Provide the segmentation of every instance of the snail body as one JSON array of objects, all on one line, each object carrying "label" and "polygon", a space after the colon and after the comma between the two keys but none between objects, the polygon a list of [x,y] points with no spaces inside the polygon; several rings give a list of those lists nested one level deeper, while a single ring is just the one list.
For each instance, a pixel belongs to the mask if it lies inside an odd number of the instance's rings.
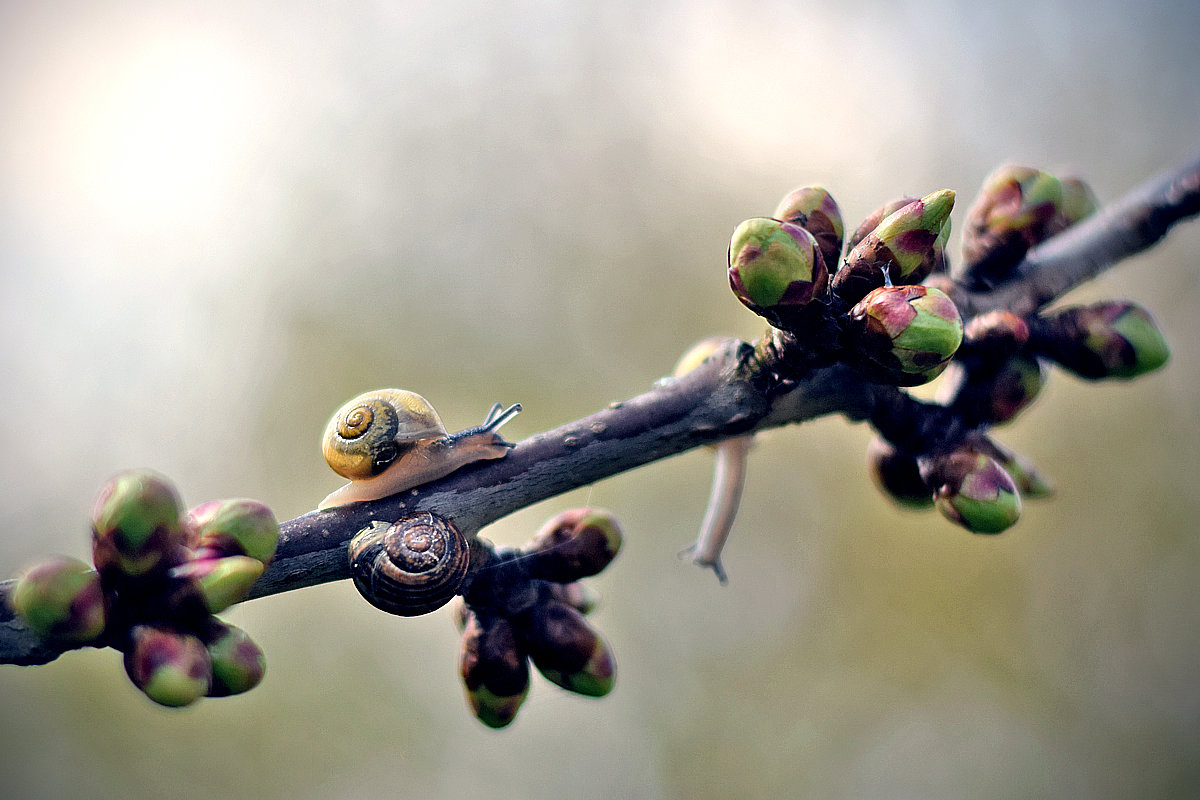
[{"label": "snail body", "polygon": [[389,613],[405,616],[414,616],[428,613],[446,604],[457,594],[467,575],[470,563],[470,546],[466,538],[452,522],[430,512],[419,512],[404,517],[392,524],[373,522],[354,536],[348,548],[351,573],[356,588],[371,604]]},{"label": "snail body", "polygon": [[398,389],[385,389],[366,393],[346,403],[330,420],[323,439],[323,453],[331,468],[351,482],[327,496],[319,505],[321,509],[385,497],[443,477],[472,462],[504,457],[513,446],[495,431],[522,409],[518,403],[503,409],[497,402],[480,426],[449,434],[433,407],[417,393]]}]

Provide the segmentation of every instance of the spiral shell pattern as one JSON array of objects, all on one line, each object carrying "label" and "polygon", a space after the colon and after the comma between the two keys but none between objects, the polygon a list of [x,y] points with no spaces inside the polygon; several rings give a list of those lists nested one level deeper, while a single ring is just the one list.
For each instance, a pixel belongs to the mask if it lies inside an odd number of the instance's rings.
[{"label": "spiral shell pattern", "polygon": [[326,428],[322,444],[323,454],[333,471],[351,480],[362,480],[379,475],[398,457],[407,444],[422,439],[433,439],[447,435],[439,416],[424,398],[413,392],[396,389],[384,389],[363,394],[348,402],[334,414]]},{"label": "spiral shell pattern", "polygon": [[457,593],[466,577],[470,562],[470,548],[466,539],[453,523],[428,511],[407,516],[392,524],[375,522],[355,535],[349,546],[350,566],[355,586],[368,601],[382,610],[401,616],[416,616],[435,610],[449,602]]}]

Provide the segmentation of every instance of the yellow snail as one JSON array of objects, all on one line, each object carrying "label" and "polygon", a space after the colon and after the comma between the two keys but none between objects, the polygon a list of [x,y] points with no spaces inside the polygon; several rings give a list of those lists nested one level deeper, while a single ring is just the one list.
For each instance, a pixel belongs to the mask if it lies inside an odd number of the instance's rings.
[{"label": "yellow snail", "polygon": [[384,389],[366,393],[346,403],[330,420],[323,439],[323,453],[331,468],[351,482],[327,496],[319,505],[321,509],[385,497],[443,477],[472,462],[504,457],[513,446],[495,431],[522,409],[518,403],[501,410],[501,404],[493,405],[482,425],[449,435],[432,406],[420,395],[406,390]]},{"label": "yellow snail", "polygon": [[415,616],[433,611],[449,602],[457,593],[467,575],[470,562],[470,546],[465,537],[451,521],[429,512],[419,512],[404,517],[392,524],[374,522],[353,537],[347,549],[354,585],[370,603],[389,613],[405,616]]}]

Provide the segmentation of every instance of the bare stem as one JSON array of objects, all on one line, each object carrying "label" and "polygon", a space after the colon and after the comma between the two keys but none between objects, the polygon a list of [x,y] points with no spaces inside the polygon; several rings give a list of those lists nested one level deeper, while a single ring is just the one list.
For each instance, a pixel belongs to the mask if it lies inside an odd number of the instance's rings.
[{"label": "bare stem", "polygon": [[[545,499],[692,448],[736,435],[839,413],[857,421],[915,402],[898,389],[870,384],[849,368],[837,365],[812,369],[802,380],[781,386],[762,374],[761,354],[749,346],[732,340],[704,365],[681,379],[662,382],[648,392],[517,444],[506,458],[472,465],[447,477],[382,500],[311,512],[283,523],[277,555],[250,595],[260,597],[349,577],[346,549],[349,538],[373,520],[394,520],[419,508],[453,519],[468,536],[501,517]],[[1149,182],[1092,217],[1031,251],[1018,267],[1014,279],[988,292],[955,291],[955,300],[966,318],[999,308],[1026,316],[1114,264],[1155,244],[1178,222],[1200,213],[1200,161],[1199,157]],[[0,663],[37,664],[53,660],[62,650],[40,641],[0,602]],[[6,598],[13,582],[0,583],[0,597]]]}]

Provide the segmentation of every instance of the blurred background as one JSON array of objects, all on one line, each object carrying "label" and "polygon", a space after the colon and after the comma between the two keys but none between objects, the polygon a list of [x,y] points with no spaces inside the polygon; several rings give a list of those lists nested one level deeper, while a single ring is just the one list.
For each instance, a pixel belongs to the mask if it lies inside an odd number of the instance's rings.
[{"label": "blurred background", "polygon": [[[646,390],[693,340],[715,333],[755,338],[762,325],[730,296],[723,276],[727,235],[742,218],[769,213],[786,190],[814,181],[832,189],[851,226],[885,199],[947,187],[960,192],[957,226],[985,174],[1006,159],[1082,174],[1106,202],[1200,148],[1200,11],[1194,2],[1071,0],[1018,9],[1016,4],[692,2],[103,2],[0,3],[0,416],[7,460],[0,464],[0,574],[50,553],[88,554],[86,519],[96,488],[116,470],[147,465],[172,476],[190,504],[221,496],[254,496],[290,519],[339,484],[316,450],[326,416],[358,391],[394,385],[421,391],[454,429],[476,424],[493,400],[526,405],[505,433],[517,440]],[[759,436],[744,505],[725,559],[730,584],[675,558],[694,535],[708,491],[711,455],[693,451],[523,511],[485,531],[497,543],[520,544],[553,512],[587,502],[616,510],[627,529],[626,550],[595,584],[605,602],[593,618],[618,656],[617,689],[603,701],[569,696],[538,677],[517,722],[497,733],[470,718],[456,674],[457,635],[447,611],[408,621],[373,610],[344,582],[257,600],[227,614],[267,650],[268,678],[254,693],[173,712],[154,706],[129,684],[113,651],[74,652],[40,669],[0,667],[0,790],[8,797],[721,797],[1183,797],[1200,793],[1200,609],[1198,333],[1200,224],[1074,294],[1075,299],[1131,297],[1151,309],[1174,347],[1169,367],[1134,383],[1089,385],[1057,372],[1037,404],[998,438],[1033,457],[1059,488],[1000,538],[973,537],[935,515],[897,511],[873,489],[861,466],[869,431],[832,418]]]}]

